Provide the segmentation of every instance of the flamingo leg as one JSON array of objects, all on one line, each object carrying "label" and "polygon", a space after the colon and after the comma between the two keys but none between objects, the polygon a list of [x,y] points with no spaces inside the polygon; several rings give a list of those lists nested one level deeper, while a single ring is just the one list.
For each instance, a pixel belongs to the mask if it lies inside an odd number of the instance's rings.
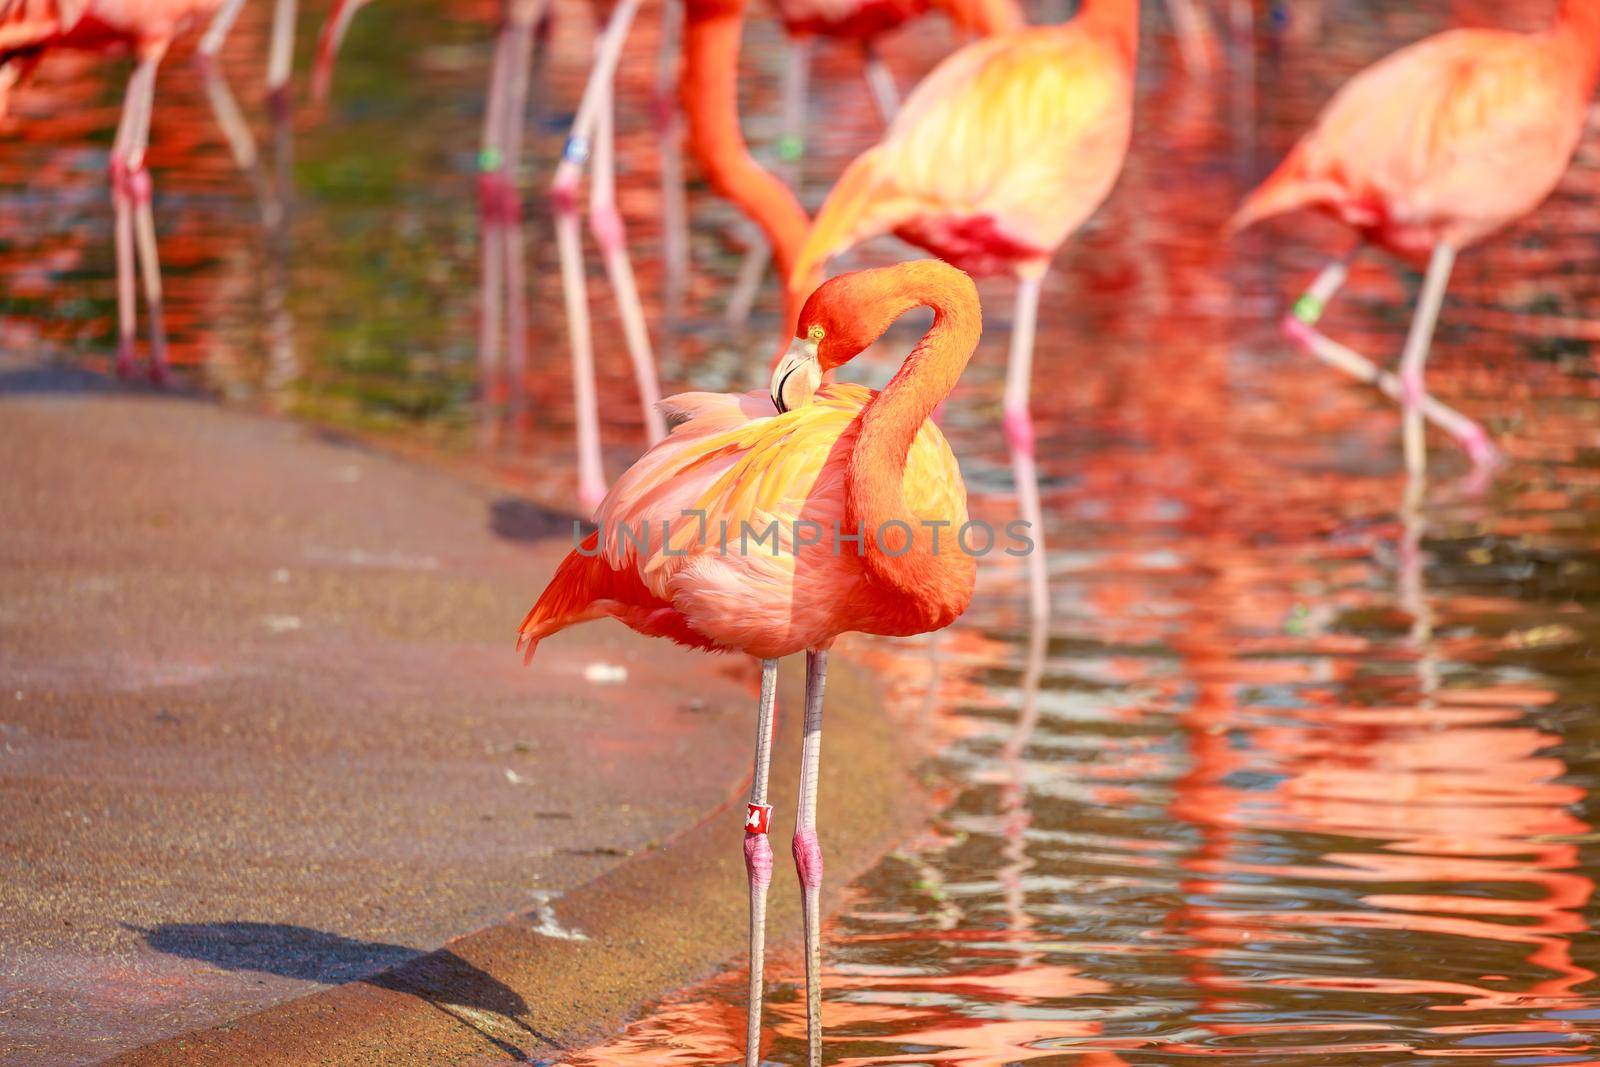
[{"label": "flamingo leg", "polygon": [[290,79],[292,71],[296,14],[296,0],[275,0],[270,38],[267,77],[269,111],[273,121],[278,211],[288,201],[292,187],[292,133],[289,122],[290,106]]},{"label": "flamingo leg", "polygon": [[879,114],[886,125],[892,121],[899,109],[899,91],[892,74],[872,43],[863,42],[864,76]]},{"label": "flamingo leg", "polygon": [[[811,38],[790,38],[786,45],[781,90],[782,99],[781,110],[782,129],[777,146],[779,160],[778,175],[798,192],[801,188],[805,143],[807,102],[810,62]],[[725,322],[738,329],[747,323],[771,259],[771,248],[753,223],[746,226],[750,239],[725,310]],[[781,279],[779,284],[787,284],[787,279]]]},{"label": "flamingo leg", "polygon": [[525,240],[520,200],[514,180],[521,154],[536,26],[548,6],[548,0],[521,0],[513,5],[513,21],[509,59],[510,72],[505,104],[501,116],[503,130],[500,139],[504,154],[507,184],[503,231],[506,349],[506,375],[509,387],[509,413],[514,423],[524,419],[527,412],[528,321]]},{"label": "flamingo leg", "polygon": [[807,126],[807,106],[812,42],[809,37],[788,39],[781,88],[781,133],[777,148],[780,162],[779,176],[799,193],[802,183],[802,167],[805,154]]},{"label": "flamingo leg", "polygon": [[[158,50],[141,57],[130,81],[124,115],[126,134],[120,157],[126,209],[118,220],[119,286],[127,286],[128,314],[124,336],[130,346],[133,326],[131,263],[124,281],[121,268],[126,258],[127,233],[130,229],[142,279],[150,322],[150,377],[156,384],[164,384],[169,377],[162,307],[162,291],[152,205],[152,185],[144,160],[149,135],[156,73],[162,53]],[[119,369],[124,369],[122,356],[119,350]]]},{"label": "flamingo leg", "polygon": [[260,167],[259,152],[248,124],[220,68],[220,51],[246,0],[227,0],[213,18],[197,47],[194,63],[199,73],[210,106],[238,167],[248,178],[255,189],[264,225],[271,229],[277,223],[280,209]]},{"label": "flamingo leg", "polygon": [[1400,363],[1402,399],[1402,432],[1407,470],[1411,479],[1419,482],[1425,473],[1426,449],[1422,401],[1427,395],[1424,378],[1425,365],[1455,257],[1455,248],[1441,240],[1436,246],[1431,256],[1418,306],[1414,314]]},{"label": "flamingo leg", "polygon": [[807,653],[806,703],[804,712],[801,779],[792,850],[802,891],[807,1003],[807,1046],[809,1067],[821,1067],[821,963],[820,938],[823,859],[816,829],[816,799],[820,766],[822,717],[827,659],[827,650],[812,650]]},{"label": "flamingo leg", "polygon": [[1027,557],[1030,617],[1039,621],[1049,615],[1047,561],[1035,455],[1035,437],[1030,408],[1031,370],[1042,277],[1019,277],[1003,401],[1003,426],[1011,457],[1022,519],[1027,525],[1033,545]]},{"label": "flamingo leg", "polygon": [[330,21],[326,23],[318,42],[318,54],[313,64],[311,80],[311,93],[314,104],[319,108],[325,106],[331,93],[331,85],[336,59],[355,15],[369,0],[350,0],[346,2],[335,1]]},{"label": "flamingo leg", "polygon": [[724,321],[731,327],[742,328],[748,321],[759,293],[761,285],[771,261],[771,250],[757,226],[747,221],[744,227],[748,241],[745,253],[735,277],[724,315]]},{"label": "flamingo leg", "polygon": [[1217,44],[1209,18],[1203,6],[1195,0],[1168,0],[1168,9],[1173,21],[1184,67],[1191,73],[1203,75],[1208,73],[1214,68],[1217,58]]},{"label": "flamingo leg", "polygon": [[604,496],[606,489],[598,435],[598,419],[587,289],[583,263],[575,192],[561,185],[561,167],[558,167],[557,184],[552,196],[555,219],[554,223],[573,366],[573,379],[578,460],[578,495],[580,504],[586,512],[595,508]]},{"label": "flamingo leg", "polygon": [[610,108],[610,90],[621,48],[642,0],[620,0],[597,45],[596,58],[550,190],[574,372],[575,420],[577,425],[579,502],[587,510],[596,507],[606,492],[600,449],[591,327],[577,207],[577,188],[581,169],[588,159],[601,108]]},{"label": "flamingo leg", "polygon": [[746,1067],[759,1067],[763,993],[766,902],[773,866],[773,855],[768,835],[771,811],[767,801],[771,755],[778,659],[764,659],[762,663],[762,677],[753,778],[745,828],[744,854],[749,884],[750,923],[749,928],[749,993],[747,1027]]},{"label": "flamingo leg", "polygon": [[480,393],[484,406],[486,436],[491,436],[500,400],[500,346],[504,306],[505,226],[508,201],[514,202],[515,194],[508,176],[503,114],[507,105],[513,6],[497,35],[493,55],[480,151],[478,186],[481,234],[480,261],[480,328],[478,349]]},{"label": "flamingo leg", "polygon": [[688,213],[684,170],[682,119],[675,96],[680,60],[684,8],[682,0],[663,0],[660,14],[662,46],[658,66],[656,93],[657,127],[660,140],[660,173],[662,204],[662,248],[665,316],[669,327],[681,321],[690,268]]},{"label": "flamingo leg", "polygon": [[153,73],[153,66],[148,69],[142,60],[131,76],[125,92],[124,105],[114,141],[109,165],[113,207],[118,315],[118,343],[116,370],[119,376],[128,377],[134,372],[137,323],[137,271],[134,248],[133,176],[129,164],[139,107],[139,98],[145,91],[145,83]]},{"label": "flamingo leg", "polygon": [[[1391,399],[1403,402],[1404,390],[1399,377],[1380,368],[1364,356],[1327,336],[1315,327],[1328,304],[1347,279],[1354,253],[1332,261],[1320,272],[1283,321],[1282,328],[1286,335],[1317,358],[1363,382],[1374,386]],[[1499,453],[1482,427],[1473,420],[1427,394],[1422,394],[1417,405],[1422,415],[1453,437],[1468,455],[1476,471],[1484,472],[1499,462]]]},{"label": "flamingo leg", "polygon": [[615,203],[615,165],[614,98],[609,96],[599,114],[590,203],[590,222],[621,316],[625,339],[643,410],[648,439],[652,445],[665,437],[665,422],[659,407],[660,395],[651,345],[636,281],[627,252],[625,226]]},{"label": "flamingo leg", "polygon": [[275,119],[286,117],[289,105],[288,92],[293,60],[294,32],[296,17],[296,0],[275,0],[270,39],[267,78],[269,101]]}]

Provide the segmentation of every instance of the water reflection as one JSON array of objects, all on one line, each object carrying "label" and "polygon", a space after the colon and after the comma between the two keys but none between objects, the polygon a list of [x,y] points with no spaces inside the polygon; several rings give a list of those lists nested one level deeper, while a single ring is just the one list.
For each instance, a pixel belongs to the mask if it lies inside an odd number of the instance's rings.
[{"label": "water reflection", "polygon": [[[1259,233],[1233,248],[1217,242],[1218,222],[1348,73],[1451,20],[1538,26],[1547,3],[1395,5],[1354,1],[1257,7],[1254,47],[1233,31],[1224,70],[1203,81],[1182,77],[1155,13],[1128,173],[1094,225],[1063,252],[1042,304],[1035,409],[1053,599],[1049,629],[1029,628],[1022,566],[991,556],[969,618],[930,642],[856,644],[901,703],[940,707],[954,736],[940,762],[957,795],[925,837],[865,875],[827,939],[830,1063],[1161,1064],[1203,1054],[1256,1064],[1591,1063],[1600,1010],[1593,939],[1600,688],[1589,652],[1600,640],[1600,372],[1593,360],[1600,142],[1590,138],[1556,197],[1520,229],[1461,259],[1429,379],[1441,397],[1488,425],[1513,462],[1484,501],[1410,490],[1397,468],[1394,409],[1287,347],[1274,321],[1341,236],[1313,219],[1281,249]],[[212,129],[201,86],[172,67],[153,139],[174,360],[218,390],[342,425],[462,448],[477,440],[477,374],[475,139],[496,4],[464,1],[437,8],[372,4],[343,56],[337,107],[320,126],[301,120],[290,242],[263,241],[255,202]],[[16,101],[28,120],[0,156],[0,339],[107,367],[114,324],[103,160],[121,81],[65,56]],[[492,462],[544,505],[571,501],[571,389],[548,213],[527,211],[530,334],[525,433],[495,434]],[[762,291],[748,336],[720,318],[744,245],[733,210],[694,187],[684,326],[663,369],[664,388],[746,386],[778,309],[776,289]],[[663,322],[658,135],[650,112],[659,24],[650,4],[618,79],[618,205],[628,222],[649,322]],[[744,1039],[738,970],[676,997],[576,1065],[733,1063]],[[1003,525],[1015,505],[997,423],[1006,337],[1003,288],[986,294],[991,328],[944,419],[971,486],[973,516]],[[558,0],[525,162],[548,176],[583,75],[596,24],[589,6]],[[807,181],[818,185],[878,134],[850,57],[818,53],[814,109],[834,118],[812,144]],[[1373,356],[1399,351],[1410,277],[1375,259],[1356,268],[1332,328]],[[608,469],[630,461],[645,440],[620,322],[597,299],[595,329]],[[775,148],[780,31],[756,21],[745,49],[747,133],[760,152]],[[799,1063],[804,1044],[798,968],[771,970],[768,1059]],[[256,114],[267,17],[248,4],[226,54],[246,114]],[[888,43],[897,71],[926,70],[949,46],[932,21]],[[881,383],[918,328],[907,327],[861,369]],[[888,241],[858,251],[840,268],[890,262],[904,251]]]}]

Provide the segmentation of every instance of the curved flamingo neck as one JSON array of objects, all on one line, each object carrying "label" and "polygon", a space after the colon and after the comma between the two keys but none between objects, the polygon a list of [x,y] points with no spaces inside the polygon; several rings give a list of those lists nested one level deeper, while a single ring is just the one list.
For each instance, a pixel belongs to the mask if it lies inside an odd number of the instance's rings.
[{"label": "curved flamingo neck", "polygon": [[966,274],[934,259],[909,262],[891,272],[889,298],[862,313],[873,318],[871,334],[878,337],[901,313],[922,305],[934,310],[933,324],[885,388],[862,410],[858,440],[849,460],[847,479],[848,519],[865,531],[862,550],[866,571],[884,589],[905,599],[899,606],[930,629],[944,626],[961,612],[970,598],[976,561],[957,547],[956,530],[928,528],[908,509],[902,486],[909,450],[928,416],[952,389],[974,351],[981,332],[981,312],[974,283]]},{"label": "curved flamingo neck", "polygon": [[735,204],[760,227],[772,247],[780,278],[787,278],[809,227],[807,214],[790,188],[756,162],[750,154],[739,124],[737,89],[743,0],[686,0],[682,67],[679,84],[681,105],[687,115],[690,148],[714,189]]}]

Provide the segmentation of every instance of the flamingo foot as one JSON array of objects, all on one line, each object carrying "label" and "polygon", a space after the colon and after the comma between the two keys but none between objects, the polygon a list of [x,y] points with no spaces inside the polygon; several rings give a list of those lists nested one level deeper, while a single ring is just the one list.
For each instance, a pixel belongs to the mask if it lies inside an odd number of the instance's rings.
[{"label": "flamingo foot", "polygon": [[1479,470],[1491,471],[1505,463],[1504,456],[1494,444],[1485,430],[1476,424],[1472,424],[1470,428],[1458,436],[1458,442],[1469,457],[1475,472]]},{"label": "flamingo foot", "polygon": [[1462,493],[1471,499],[1481,497],[1487,490],[1497,472],[1506,462],[1504,455],[1493,443],[1486,431],[1474,423],[1455,438],[1469,458],[1471,469],[1459,484]]}]

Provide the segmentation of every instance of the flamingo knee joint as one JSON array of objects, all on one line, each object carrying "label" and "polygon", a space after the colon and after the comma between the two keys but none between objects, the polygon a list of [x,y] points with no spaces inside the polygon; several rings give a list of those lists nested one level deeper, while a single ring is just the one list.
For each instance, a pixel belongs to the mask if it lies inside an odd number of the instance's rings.
[{"label": "flamingo knee joint", "polygon": [[746,834],[744,845],[745,863],[751,885],[765,887],[770,884],[772,875],[774,858],[769,839],[766,834]]},{"label": "flamingo knee joint", "polygon": [[817,888],[821,886],[824,872],[823,859],[818,838],[815,830],[811,828],[796,830],[792,843],[793,855],[801,884],[808,888]]},{"label": "flamingo knee joint", "polygon": [[1030,414],[1026,409],[1014,408],[1006,408],[1003,417],[1003,427],[1005,438],[1011,448],[1019,452],[1030,456],[1034,454],[1035,438],[1033,423]]},{"label": "flamingo knee joint", "polygon": [[624,246],[625,234],[622,219],[614,203],[608,201],[591,205],[590,228],[602,252],[609,254],[620,250]]}]

